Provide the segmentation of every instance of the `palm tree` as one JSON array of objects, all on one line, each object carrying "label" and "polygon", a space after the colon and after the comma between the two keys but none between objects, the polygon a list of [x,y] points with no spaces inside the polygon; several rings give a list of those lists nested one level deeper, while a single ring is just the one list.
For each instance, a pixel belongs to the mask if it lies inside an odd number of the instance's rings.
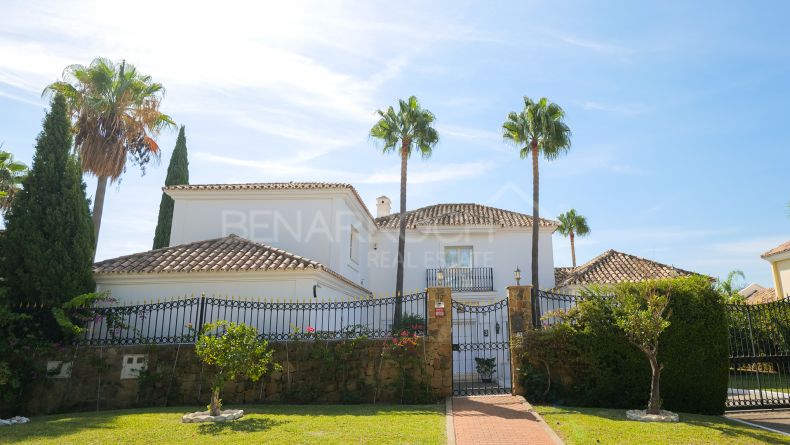
[{"label": "palm tree", "polygon": [[745,275],[743,271],[739,270],[731,270],[728,274],[725,280],[718,280],[717,287],[721,295],[729,302],[736,302],[741,300],[739,291],[744,287],[736,282],[736,278],[740,278],[741,280],[745,280]]},{"label": "palm tree", "polygon": [[[0,212],[5,213],[10,207],[16,193],[21,187],[23,181],[27,175],[28,171],[28,167],[23,163],[15,161],[11,153],[0,150]],[[3,144],[0,144],[1,149]]]},{"label": "palm tree", "polygon": [[586,219],[584,216],[577,214],[575,209],[571,209],[557,217],[561,223],[557,230],[564,236],[569,237],[570,241],[572,256],[572,264],[575,269],[576,263],[574,239],[577,235],[581,237],[588,235],[591,232]]},{"label": "palm tree", "polygon": [[[571,132],[569,128],[564,122],[565,113],[559,105],[548,101],[545,97],[536,102],[525,96],[524,101],[524,109],[520,112],[510,112],[503,124],[503,136],[504,140],[519,149],[521,159],[525,159],[531,154],[532,159],[533,187],[533,208],[531,266],[532,285],[534,290],[539,290],[538,267],[539,211],[539,180],[538,159],[541,154],[548,161],[555,159],[569,150],[571,144],[570,140]],[[539,318],[539,307],[535,307],[533,313]]]},{"label": "palm tree", "polygon": [[151,77],[138,72],[134,66],[123,61],[119,63],[103,58],[96,58],[87,66],[76,64],[65,68],[62,81],[55,82],[46,87],[43,94],[64,94],[74,121],[75,149],[81,160],[83,172],[90,172],[98,178],[92,215],[97,245],[99,236],[105,196],[108,181],[116,182],[126,169],[127,158],[144,170],[147,163],[159,157],[160,151],[154,139],[164,127],[174,126],[173,120],[158,110],[164,94],[164,87],[160,84],[152,81]]},{"label": "palm tree", "polygon": [[377,110],[380,120],[370,129],[370,136],[383,141],[382,153],[399,153],[401,160],[400,196],[400,218],[398,248],[398,258],[396,280],[396,304],[394,318],[394,326],[399,326],[401,318],[401,297],[403,293],[405,242],[406,219],[407,164],[413,150],[419,152],[424,160],[429,158],[439,139],[438,133],[433,126],[435,116],[428,110],[422,109],[416,97],[412,95],[407,101],[399,99],[397,110],[391,106],[384,110]]}]

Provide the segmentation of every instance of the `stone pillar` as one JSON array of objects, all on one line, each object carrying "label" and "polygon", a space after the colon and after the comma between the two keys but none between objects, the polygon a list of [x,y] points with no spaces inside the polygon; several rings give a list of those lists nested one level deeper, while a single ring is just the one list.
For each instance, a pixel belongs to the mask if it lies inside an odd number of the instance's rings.
[{"label": "stone pillar", "polygon": [[512,393],[514,395],[524,395],[524,390],[521,384],[520,377],[521,358],[524,352],[522,342],[522,337],[524,332],[532,328],[532,314],[531,291],[532,287],[528,285],[522,286],[511,286],[507,287],[509,327]]},{"label": "stone pillar", "polygon": [[[431,376],[431,386],[435,395],[439,397],[447,397],[452,395],[452,374],[453,370],[452,357],[452,305],[451,301],[452,295],[450,288],[428,288],[427,293],[427,307],[428,335],[426,345],[426,365]],[[445,317],[436,317],[436,302],[444,303]]]}]

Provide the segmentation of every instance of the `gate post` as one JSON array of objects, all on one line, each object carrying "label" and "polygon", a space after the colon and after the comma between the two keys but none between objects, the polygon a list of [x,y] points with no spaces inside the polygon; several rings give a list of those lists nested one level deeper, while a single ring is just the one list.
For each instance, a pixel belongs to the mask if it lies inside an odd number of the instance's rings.
[{"label": "gate post", "polygon": [[533,328],[532,317],[532,310],[531,285],[526,285],[522,286],[507,286],[510,354],[512,395],[524,395],[524,389],[521,384],[520,375],[521,360],[523,353],[523,343],[522,338],[525,331]]},{"label": "gate post", "polygon": [[[427,339],[428,353],[426,366],[431,370],[431,386],[435,395],[441,397],[451,396],[453,391],[452,334],[452,294],[450,288],[442,287],[438,288],[427,288],[427,308],[428,334]],[[444,312],[444,317],[437,317],[437,303],[443,304]]]}]

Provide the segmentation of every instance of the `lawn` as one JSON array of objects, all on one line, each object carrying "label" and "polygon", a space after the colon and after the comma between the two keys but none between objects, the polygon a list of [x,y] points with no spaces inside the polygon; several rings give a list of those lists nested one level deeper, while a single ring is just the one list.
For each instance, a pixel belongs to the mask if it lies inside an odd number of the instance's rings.
[{"label": "lawn", "polygon": [[760,387],[765,390],[772,390],[790,393],[790,375],[774,373],[760,373],[759,376],[761,385],[757,386],[757,375],[754,373],[731,373],[729,377],[729,382],[728,386],[731,388],[748,389],[756,389]]},{"label": "lawn", "polygon": [[566,441],[567,445],[596,444],[616,444],[620,445],[633,444],[692,444],[696,445],[711,444],[790,444],[790,438],[774,433],[750,427],[715,416],[680,414],[681,423],[648,423],[628,421],[625,416],[625,410],[590,408],[576,408],[545,406],[534,407],[544,418],[550,427]]},{"label": "lawn", "polygon": [[197,407],[178,407],[92,412],[35,417],[27,424],[3,428],[0,443],[27,444],[139,444],[143,443],[170,444],[194,443],[207,444],[249,444],[256,443],[305,444],[311,443],[334,444],[445,444],[444,404],[415,406],[369,405],[244,405],[245,416],[237,421],[218,424],[182,424],[181,417],[184,413],[196,411]]}]

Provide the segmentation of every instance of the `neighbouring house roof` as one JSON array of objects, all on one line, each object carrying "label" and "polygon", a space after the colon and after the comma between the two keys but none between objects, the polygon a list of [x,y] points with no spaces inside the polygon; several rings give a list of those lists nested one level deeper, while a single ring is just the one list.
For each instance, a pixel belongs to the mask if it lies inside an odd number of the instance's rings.
[{"label": "neighbouring house roof", "polygon": [[776,292],[774,288],[762,288],[752,293],[745,298],[745,302],[748,304],[757,304],[771,302],[777,300]]},{"label": "neighbouring house roof", "polygon": [[234,235],[226,237],[172,246],[101,261],[94,264],[93,273],[99,275],[213,272],[246,271],[295,271],[316,270],[323,271],[357,288],[366,293],[370,293],[367,289],[349,280],[320,263],[278,248],[259,243]]},{"label": "neighbouring house roof", "polygon": [[555,283],[560,283],[565,280],[572,271],[574,267],[555,267],[554,269]]},{"label": "neighbouring house roof", "polygon": [[253,183],[231,184],[200,184],[178,185],[163,187],[163,191],[177,190],[198,191],[235,191],[239,190],[252,191],[283,190],[350,190],[361,206],[372,220],[373,216],[356,190],[352,185],[345,183],[315,182],[281,182],[279,183]]},{"label": "neighbouring house roof", "polygon": [[[674,278],[681,276],[693,275],[695,273],[632,255],[613,250],[609,250],[590,261],[576,268],[565,271],[564,280],[556,282],[555,287],[562,287],[572,285],[613,284],[625,282],[636,282],[654,279]],[[555,268],[555,278],[557,275],[557,268]]]},{"label": "neighbouring house roof", "polygon": [[786,241],[788,242],[783,243],[778,246],[771,249],[761,255],[761,258],[766,258],[771,256],[789,251],[790,251],[790,241]]},{"label": "neighbouring house roof", "polygon": [[[474,225],[490,225],[502,227],[531,227],[533,220],[531,216],[520,213],[472,203],[462,203],[458,204],[437,204],[406,212],[407,227],[414,228],[421,226],[451,226]],[[375,222],[379,228],[394,229],[399,227],[399,212],[387,216],[376,218]],[[555,227],[560,224],[555,221],[540,218],[540,227]]]}]

